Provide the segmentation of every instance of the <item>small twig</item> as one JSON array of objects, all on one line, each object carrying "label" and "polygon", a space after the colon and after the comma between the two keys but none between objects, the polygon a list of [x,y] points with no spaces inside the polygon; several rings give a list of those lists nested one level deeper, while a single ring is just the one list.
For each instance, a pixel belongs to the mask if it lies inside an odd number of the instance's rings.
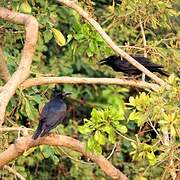
[{"label": "small twig", "polygon": [[147,51],[146,53],[147,44],[144,30],[141,19],[140,20],[140,24],[141,32],[143,40],[144,52],[144,57],[148,58],[147,57]]},{"label": "small twig", "polygon": [[114,152],[116,148],[116,143],[115,143],[111,152],[107,158],[105,159],[109,160],[114,153]]},{"label": "small twig", "polygon": [[150,119],[148,119],[149,123],[148,123],[154,131],[159,138],[161,143],[164,144],[163,140],[162,139],[162,138],[153,125]]},{"label": "small twig", "polygon": [[[148,58],[147,57],[147,51],[146,50],[147,46],[145,34],[144,30],[141,19],[140,20],[140,24],[141,32],[143,40],[144,52],[144,57]],[[142,80],[145,81],[145,75],[146,74],[142,73]]]},{"label": "small twig", "polygon": [[131,142],[136,143],[136,141],[127,137],[123,135],[114,128],[113,128],[116,133],[125,139]]},{"label": "small twig", "polygon": [[33,129],[22,127],[2,127],[4,128],[0,128],[0,132],[5,132],[18,131],[22,131],[26,130],[31,131],[35,131]]},{"label": "small twig", "polygon": [[72,160],[76,162],[78,162],[82,164],[90,165],[94,165],[97,163],[90,162],[80,161],[82,160],[76,159],[68,154],[68,153],[63,150],[63,148],[59,147],[57,148],[59,149],[68,157]]},{"label": "small twig", "polygon": [[25,178],[20,174],[12,168],[9,166],[5,165],[3,168],[7,170],[11,173],[18,177],[20,180],[25,180]]}]

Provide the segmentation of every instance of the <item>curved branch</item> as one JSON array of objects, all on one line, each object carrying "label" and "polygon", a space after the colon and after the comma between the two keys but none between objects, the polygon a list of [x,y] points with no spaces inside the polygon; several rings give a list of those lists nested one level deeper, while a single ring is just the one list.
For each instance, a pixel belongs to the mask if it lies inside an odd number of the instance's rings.
[{"label": "curved branch", "polygon": [[49,84],[54,83],[58,83],[75,84],[104,84],[108,85],[112,84],[117,85],[132,86],[142,88],[149,88],[153,90],[157,88],[158,86],[157,84],[149,83],[141,81],[135,80],[131,80],[115,78],[92,78],[80,77],[82,78],[75,77],[71,77],[64,76],[60,77],[44,77],[28,79],[23,82],[20,86],[20,87],[25,88],[32,87],[30,86]]},{"label": "curved branch", "polygon": [[10,162],[14,160],[21,155],[27,150],[32,147],[42,145],[61,146],[69,148],[73,150],[81,153],[89,158],[93,161],[98,165],[99,165],[102,170],[109,176],[113,179],[126,180],[127,178],[124,174],[114,167],[105,157],[101,155],[97,155],[94,153],[85,152],[85,145],[79,141],[70,137],[61,135],[56,135],[52,134],[48,136],[40,138],[34,141],[31,137],[31,136],[22,137],[17,140],[15,144],[10,145],[5,151],[0,154],[0,168],[3,168],[3,166]]},{"label": "curved branch", "polygon": [[94,19],[90,17],[88,13],[87,13],[79,6],[73,1],[71,0],[57,0],[58,2],[63,4],[68,7],[75,10],[77,12],[89,22],[101,36],[110,47],[117,53],[124,58],[130,63],[141,71],[149,77],[159,84],[165,86],[163,85],[167,85],[166,84],[163,80],[159,78],[154,74],[148,70],[142,65],[135,60],[135,59],[130,56],[116,45],[112,40],[102,28]]},{"label": "curved branch", "polygon": [[15,12],[9,10],[4,8],[0,8],[0,18],[17,24],[21,24],[25,25],[26,35],[25,43],[24,47],[22,51],[21,61],[17,70],[12,76],[8,82],[5,85],[0,93],[0,127],[4,121],[4,118],[6,107],[9,101],[14,94],[17,88],[29,75],[30,68],[32,61],[32,57],[35,50],[35,46],[37,41],[38,31],[38,23],[36,19],[33,16]]}]

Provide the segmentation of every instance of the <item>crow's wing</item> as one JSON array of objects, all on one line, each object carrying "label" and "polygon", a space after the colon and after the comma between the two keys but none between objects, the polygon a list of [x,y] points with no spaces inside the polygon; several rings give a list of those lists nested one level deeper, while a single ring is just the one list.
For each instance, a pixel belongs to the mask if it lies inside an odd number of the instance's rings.
[{"label": "crow's wing", "polygon": [[52,101],[49,102],[44,106],[40,115],[40,121],[44,119],[46,119],[47,116],[52,103],[50,102]]},{"label": "crow's wing", "polygon": [[43,125],[42,130],[43,128],[43,131],[40,136],[42,137],[43,136],[47,134],[50,130],[54,128],[61,123],[62,123],[65,118],[66,114],[66,109],[56,110],[52,109],[51,111],[50,109],[48,116],[46,117],[46,121]]},{"label": "crow's wing", "polygon": [[148,58],[140,56],[131,56],[135,59],[141,64],[146,67],[160,68],[162,68],[164,67],[158,64],[156,64],[149,60]]},{"label": "crow's wing", "polygon": [[66,108],[67,110],[65,103],[62,108],[62,105],[60,109],[54,109],[52,108],[50,109],[48,114],[46,118],[46,125],[53,127],[59,122],[62,122],[64,120],[66,113]]}]

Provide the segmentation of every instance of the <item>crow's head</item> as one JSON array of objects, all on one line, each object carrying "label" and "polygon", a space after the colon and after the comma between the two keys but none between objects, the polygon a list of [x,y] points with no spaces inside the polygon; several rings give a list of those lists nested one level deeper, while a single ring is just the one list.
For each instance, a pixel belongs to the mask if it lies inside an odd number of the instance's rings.
[{"label": "crow's head", "polygon": [[71,94],[70,92],[65,92],[54,90],[52,94],[52,97],[55,98],[61,98],[62,99],[67,96]]},{"label": "crow's head", "polygon": [[117,58],[117,57],[113,55],[114,56],[111,56],[102,60],[101,60],[99,64],[102,65],[108,65],[112,67],[114,64]]}]

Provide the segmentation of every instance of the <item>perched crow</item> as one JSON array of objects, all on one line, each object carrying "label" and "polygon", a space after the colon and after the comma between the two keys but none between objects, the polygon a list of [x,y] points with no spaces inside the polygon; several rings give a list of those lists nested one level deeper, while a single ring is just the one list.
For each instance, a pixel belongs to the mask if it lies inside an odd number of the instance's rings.
[{"label": "perched crow", "polygon": [[[101,65],[105,65],[104,64],[109,66],[114,70],[118,72],[122,72],[129,75],[139,75],[143,73],[135,67],[126,60],[125,59],[120,57],[121,56],[111,55],[113,56],[109,56],[109,57],[102,60],[100,62]],[[147,58],[140,56],[132,56],[134,59],[144,66],[150,71],[153,72],[157,72],[162,75],[167,76],[168,76],[168,74],[160,68],[162,68],[164,67],[158,64],[153,63]]]},{"label": "perched crow", "polygon": [[32,137],[34,140],[38,138],[39,136],[41,137],[48,134],[49,131],[54,128],[65,120],[66,115],[67,107],[66,103],[63,100],[63,98],[72,93],[64,93],[55,91],[52,96],[51,100],[44,106],[40,116],[40,119],[38,127],[35,132],[33,136]]}]

